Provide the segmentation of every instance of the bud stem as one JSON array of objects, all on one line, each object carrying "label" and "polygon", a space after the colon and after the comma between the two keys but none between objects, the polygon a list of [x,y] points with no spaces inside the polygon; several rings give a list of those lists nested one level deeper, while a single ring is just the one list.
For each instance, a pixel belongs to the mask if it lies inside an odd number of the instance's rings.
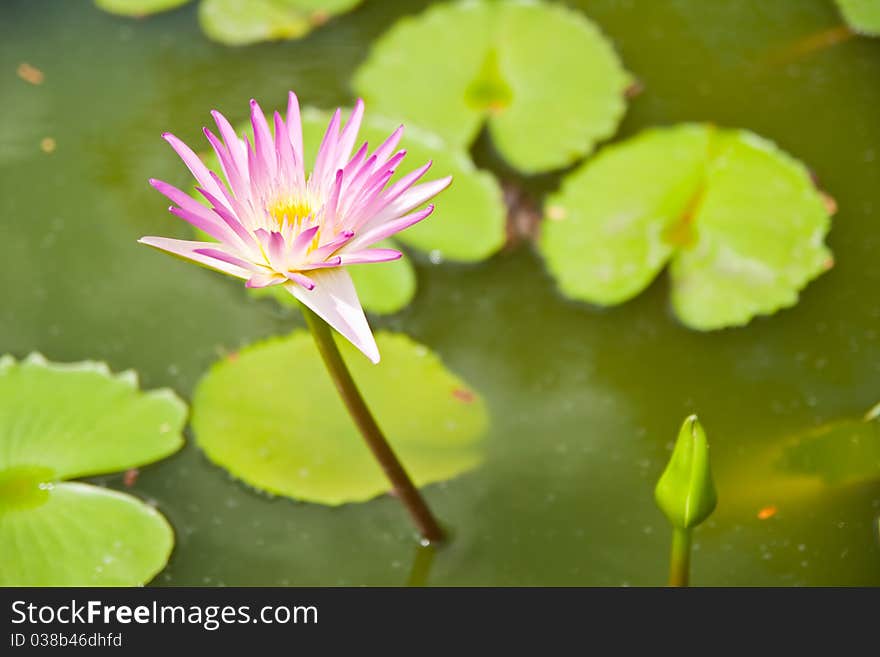
[{"label": "bud stem", "polygon": [[411,480],[380,429],[359,391],[339,351],[332,334],[332,330],[328,324],[307,307],[301,305],[303,313],[326,367],[341,398],[368,446],[392,485],[394,493],[406,508],[423,538],[431,543],[443,541],[445,535],[420,493]]},{"label": "bud stem", "polygon": [[690,557],[691,549],[692,529],[686,529],[674,528],[673,531],[670,565],[669,587],[687,587],[689,583]]}]

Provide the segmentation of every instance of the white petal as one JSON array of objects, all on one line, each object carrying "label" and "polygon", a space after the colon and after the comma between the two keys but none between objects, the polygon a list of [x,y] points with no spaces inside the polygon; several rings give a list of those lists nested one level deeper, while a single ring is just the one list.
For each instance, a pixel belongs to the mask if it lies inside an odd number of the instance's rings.
[{"label": "white petal", "polygon": [[187,259],[204,266],[240,278],[249,279],[253,272],[213,257],[194,252],[201,249],[212,249],[223,250],[224,246],[219,243],[181,240],[161,237],[142,237],[139,242],[167,252],[173,255]]},{"label": "white petal", "polygon": [[318,315],[359,349],[374,363],[378,363],[380,359],[378,348],[365,316],[350,275],[342,268],[309,271],[309,276],[315,283],[314,290],[308,290],[294,283],[285,284],[285,288],[295,297]]}]

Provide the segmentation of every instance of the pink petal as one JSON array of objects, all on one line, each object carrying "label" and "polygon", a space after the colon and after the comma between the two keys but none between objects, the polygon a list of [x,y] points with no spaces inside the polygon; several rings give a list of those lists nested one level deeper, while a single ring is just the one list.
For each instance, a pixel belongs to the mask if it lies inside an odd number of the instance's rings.
[{"label": "pink petal", "polygon": [[320,189],[326,188],[333,181],[328,177],[335,174],[336,156],[336,148],[339,138],[339,128],[341,112],[337,109],[332,118],[324,135],[316,157],[313,175]]},{"label": "pink petal", "polygon": [[318,262],[323,261],[329,256],[342,247],[346,243],[354,237],[354,231],[343,231],[336,238],[314,250],[309,255],[309,259]]},{"label": "pink petal", "polygon": [[213,110],[211,114],[217,124],[220,134],[233,161],[239,173],[243,175],[247,173],[247,158],[246,147],[243,141],[237,135],[229,122],[219,111]]},{"label": "pink petal", "polygon": [[139,242],[192,261],[196,263],[236,277],[245,279],[250,278],[252,272],[242,267],[196,252],[205,249],[210,249],[218,245],[209,242],[191,241],[149,236],[141,238]]},{"label": "pink petal", "polygon": [[360,227],[360,231],[371,231],[389,221],[393,221],[429,200],[448,187],[452,180],[451,176],[438,180],[420,184],[408,190],[369,219]]},{"label": "pink petal", "polygon": [[197,188],[200,193],[212,204],[213,210],[234,233],[240,240],[242,245],[249,249],[254,246],[253,239],[241,222],[227,208],[221,201],[205,190]]},{"label": "pink petal", "polygon": [[310,291],[314,289],[315,285],[314,281],[310,278],[300,273],[291,271],[286,274],[287,278],[297,284]]},{"label": "pink petal", "polygon": [[317,314],[332,327],[351,342],[374,363],[378,363],[380,359],[378,348],[363,311],[350,275],[343,268],[314,271],[311,276],[315,284],[314,290],[307,290],[293,283],[285,285],[286,289],[301,302]]},{"label": "pink petal", "polygon": [[362,99],[358,99],[340,136],[335,167],[340,169],[344,166],[350,155],[360,128],[364,112],[364,103]]},{"label": "pink petal", "polygon": [[235,160],[227,148],[209,129],[205,127],[203,132],[217,155],[219,161],[224,175],[233,191],[237,194],[241,194],[245,187],[242,177]]},{"label": "pink petal", "polygon": [[300,187],[305,184],[304,175],[304,161],[301,120],[300,109],[297,96],[293,91],[290,91],[286,120],[288,134],[294,153],[296,164],[297,183]]},{"label": "pink petal", "polygon": [[434,209],[434,205],[430,205],[421,210],[375,226],[356,236],[346,247],[346,252],[354,252],[368,246],[405,229],[422,220],[431,214]]},{"label": "pink petal", "polygon": [[163,181],[151,178],[148,183],[173,202],[182,208],[196,214],[204,211],[205,209],[203,205],[184,192],[173,186]]},{"label": "pink petal", "polygon": [[342,264],[342,259],[340,255],[336,255],[328,259],[321,261],[317,261],[302,263],[297,266],[298,269],[305,271],[338,267]]},{"label": "pink petal", "polygon": [[174,206],[170,206],[169,212],[221,242],[228,242],[236,237],[223,222],[218,223],[214,217],[207,217],[200,213],[194,213],[184,209]]},{"label": "pink petal", "polygon": [[404,126],[401,125],[381,144],[373,154],[380,163],[385,161],[397,146],[403,136]]},{"label": "pink petal", "polygon": [[253,264],[243,259],[216,248],[198,248],[194,250],[195,254],[207,256],[215,259],[243,269],[250,269],[255,268]]},{"label": "pink petal", "polygon": [[348,163],[343,168],[343,174],[345,179],[351,179],[355,172],[363,163],[368,151],[368,143],[366,141],[358,150]]},{"label": "pink petal", "polygon": [[260,165],[263,169],[270,177],[274,177],[276,170],[276,157],[273,139],[264,114],[259,105],[253,98],[250,102],[251,112],[251,121],[253,129],[254,139],[254,150],[260,161]]},{"label": "pink petal", "polygon": [[321,226],[316,225],[300,233],[294,240],[290,250],[291,259],[299,259],[303,257],[308,247],[311,243]]},{"label": "pink petal", "polygon": [[182,159],[190,171],[199,183],[201,185],[216,195],[220,196],[220,190],[215,188],[216,184],[209,174],[208,169],[197,155],[184,143],[172,134],[165,132],[162,136],[172,147]]},{"label": "pink petal", "polygon": [[251,288],[263,288],[284,283],[287,279],[285,277],[273,272],[274,273],[256,273],[250,277],[246,283],[246,287]]},{"label": "pink petal", "polygon": [[273,231],[269,236],[268,249],[270,259],[275,263],[282,265],[284,260],[284,248],[285,244],[284,239],[281,233]]},{"label": "pink petal", "polygon": [[280,114],[276,111],[273,116],[275,131],[275,148],[278,162],[280,179],[283,183],[291,187],[295,187],[296,183],[296,159],[294,153],[293,148],[287,135],[287,129]]},{"label": "pink petal", "polygon": [[377,248],[342,254],[342,264],[347,265],[377,263],[396,260],[401,258],[403,254],[399,251],[392,249]]}]

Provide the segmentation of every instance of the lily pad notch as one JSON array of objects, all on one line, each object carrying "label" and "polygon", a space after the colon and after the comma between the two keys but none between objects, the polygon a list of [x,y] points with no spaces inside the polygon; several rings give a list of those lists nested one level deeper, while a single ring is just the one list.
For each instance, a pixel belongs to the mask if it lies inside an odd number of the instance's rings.
[{"label": "lily pad notch", "polygon": [[817,188],[807,168],[771,142],[746,130],[723,130],[707,124],[684,124],[672,127],[647,130],[633,138],[603,149],[600,154],[564,178],[561,189],[546,200],[539,250],[565,296],[605,306],[623,303],[643,291],[666,265],[670,266],[673,307],[678,318],[688,327],[704,331],[745,324],[758,315],[767,315],[795,304],[802,287],[833,266],[833,257],[824,242],[836,204]]},{"label": "lily pad notch", "polygon": [[379,39],[352,81],[355,91],[381,112],[405,122],[411,121],[440,135],[449,143],[466,149],[485,123],[495,146],[508,163],[524,173],[537,173],[567,166],[591,152],[598,142],[613,135],[626,109],[626,94],[633,80],[600,30],[581,12],[558,5],[532,0],[466,0],[435,5],[415,17],[404,17]]}]

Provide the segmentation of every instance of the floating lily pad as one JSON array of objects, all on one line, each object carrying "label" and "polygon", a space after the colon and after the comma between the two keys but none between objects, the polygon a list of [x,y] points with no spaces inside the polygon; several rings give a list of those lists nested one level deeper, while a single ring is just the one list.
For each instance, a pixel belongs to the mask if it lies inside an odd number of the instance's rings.
[{"label": "floating lily pad", "polygon": [[880,478],[880,421],[875,416],[863,419],[838,421],[828,424],[810,432],[797,440],[785,450],[779,463],[782,470],[797,474],[819,477],[828,484],[839,484]]},{"label": "floating lily pad", "polygon": [[199,9],[199,19],[203,30],[208,37],[228,45],[243,45],[261,41],[301,38],[334,16],[350,11],[359,4],[362,0],[247,0],[202,0]]},{"label": "floating lily pad", "polygon": [[847,24],[856,32],[870,36],[880,36],[880,3],[876,0],[835,0]]},{"label": "floating lily pad", "polygon": [[[401,145],[407,152],[395,179],[403,176],[430,160],[434,162],[425,180],[453,175],[453,183],[434,200],[437,209],[429,218],[394,236],[398,241],[449,260],[471,262],[483,260],[501,248],[505,240],[506,211],[500,187],[491,173],[477,169],[464,150],[446,145],[440,137],[408,123]],[[310,168],[332,114],[309,108],[303,112],[303,137],[307,163]],[[359,143],[366,141],[374,148],[379,146],[400,123],[372,114],[369,108],[359,134]]]},{"label": "floating lily pad", "polygon": [[822,241],[830,227],[830,212],[824,196],[816,189],[805,167],[764,139],[746,131],[718,130],[706,125],[684,125],[671,128],[651,130],[621,144],[611,146],[566,178],[560,191],[547,200],[540,249],[565,295],[603,305],[613,305],[633,297],[647,286],[667,261],[671,261],[673,305],[681,321],[691,328],[706,330],[745,324],[756,316],[796,304],[799,290],[831,265],[831,254]]},{"label": "floating lily pad", "polygon": [[[340,400],[309,333],[298,330],[286,338],[269,339],[241,351],[236,358],[218,362],[200,382],[194,394],[192,423],[197,442],[211,460],[248,484],[270,493],[331,505],[367,500],[389,490],[388,481],[369,451]],[[488,425],[487,411],[481,398],[447,369],[432,352],[403,335],[381,332],[376,336],[383,358],[378,367],[357,356],[355,349],[342,339],[338,343],[354,377],[383,430],[417,486],[448,479],[475,467],[483,458],[479,442]]]},{"label": "floating lily pad", "polygon": [[187,407],[169,390],[138,392],[136,377],[130,372],[112,376],[104,364],[88,362],[69,365],[50,364],[36,354],[19,363],[7,356],[0,359],[0,565],[0,586],[87,585],[144,585],[165,565],[173,545],[173,531],[159,512],[131,496],[90,485],[63,481],[71,478],[114,472],[156,461],[178,450],[183,442],[181,434]]},{"label": "floating lily pad", "polygon": [[411,121],[436,132],[451,143],[466,147],[486,120],[494,143],[506,160],[523,172],[537,172],[567,166],[591,151],[597,142],[613,135],[625,111],[625,91],[632,81],[609,43],[594,24],[580,13],[558,5],[529,1],[466,0],[452,4],[440,4],[415,17],[403,18],[377,42],[369,57],[355,75],[354,88],[382,113]]},{"label": "floating lily pad", "polygon": [[192,0],[95,0],[96,6],[108,12],[121,15],[136,17],[141,17],[173,9],[188,3]]}]

